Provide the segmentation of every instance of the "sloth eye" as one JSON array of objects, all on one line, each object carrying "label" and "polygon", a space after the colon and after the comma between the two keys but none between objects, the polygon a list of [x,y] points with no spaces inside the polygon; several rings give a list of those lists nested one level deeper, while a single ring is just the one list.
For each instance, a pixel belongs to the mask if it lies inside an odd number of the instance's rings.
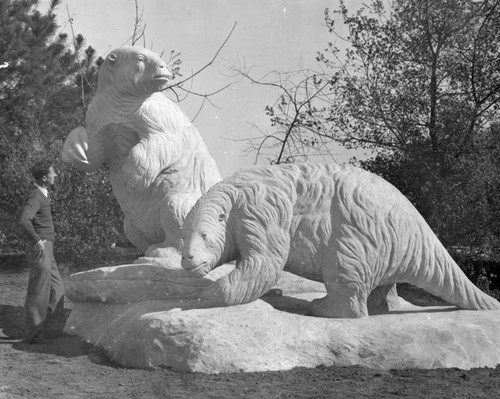
[{"label": "sloth eye", "polygon": [[220,213],[222,214],[219,214],[218,219],[220,221],[224,221],[226,219],[226,215],[224,213]]},{"label": "sloth eye", "polygon": [[207,235],[206,233],[202,233],[201,236],[203,239],[206,239]]},{"label": "sloth eye", "polygon": [[142,55],[138,55],[137,59],[139,60],[137,61],[144,62],[146,58],[146,57]]}]

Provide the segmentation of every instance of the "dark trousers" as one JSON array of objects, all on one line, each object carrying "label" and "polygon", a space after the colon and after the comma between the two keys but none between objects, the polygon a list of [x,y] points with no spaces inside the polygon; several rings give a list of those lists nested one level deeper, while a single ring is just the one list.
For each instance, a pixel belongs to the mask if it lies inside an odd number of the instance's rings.
[{"label": "dark trousers", "polygon": [[44,255],[40,258],[36,259],[33,254],[33,245],[28,245],[26,255],[29,268],[29,279],[25,306],[26,328],[29,335],[42,329],[54,334],[61,334],[64,327],[64,285],[59,273],[53,253],[53,242],[49,241],[44,241]]}]

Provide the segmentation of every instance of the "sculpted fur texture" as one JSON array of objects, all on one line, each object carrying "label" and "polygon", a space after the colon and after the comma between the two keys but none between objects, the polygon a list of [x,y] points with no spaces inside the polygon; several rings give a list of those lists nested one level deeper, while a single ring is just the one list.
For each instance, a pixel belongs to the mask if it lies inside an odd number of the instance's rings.
[{"label": "sculpted fur texture", "polygon": [[216,164],[198,132],[178,106],[167,98],[161,91],[165,88],[170,75],[165,62],[154,52],[138,47],[123,47],[109,53],[99,71],[97,92],[86,114],[86,127],[78,127],[69,134],[63,148],[63,160],[85,170],[94,170],[104,163],[108,165],[113,190],[125,215],[124,227],[127,238],[140,250],[152,253],[158,248],[177,248],[184,218],[200,196],[221,179]]},{"label": "sculpted fur texture", "polygon": [[236,260],[235,270],[213,283],[203,294],[201,299],[208,306],[224,306],[240,304],[257,299],[278,281],[281,271],[285,270],[309,279],[324,282],[327,292],[325,297],[311,302],[311,314],[316,316],[357,318],[367,316],[371,301],[379,301],[391,292],[395,283],[404,282],[417,286],[461,308],[491,310],[500,309],[500,303],[474,286],[456,264],[422,217],[409,201],[394,187],[382,178],[357,168],[337,165],[293,164],[251,168],[239,172],[217,184],[202,197],[188,215],[183,229],[182,266],[201,276],[223,263]]}]

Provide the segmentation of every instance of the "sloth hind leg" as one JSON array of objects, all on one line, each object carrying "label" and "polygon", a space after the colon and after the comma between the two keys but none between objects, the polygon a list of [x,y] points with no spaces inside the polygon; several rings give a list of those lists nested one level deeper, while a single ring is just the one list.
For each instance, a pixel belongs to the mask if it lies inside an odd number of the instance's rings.
[{"label": "sloth hind leg", "polygon": [[328,294],[322,298],[313,300],[310,306],[310,314],[314,316],[332,318],[359,318],[368,316],[367,301],[367,289],[362,282],[358,281],[343,270],[339,268],[335,260],[333,267],[323,270],[323,279]]},{"label": "sloth hind leg", "polygon": [[370,315],[385,314],[400,308],[400,301],[397,292],[396,284],[385,285],[376,287],[370,294],[367,301],[368,312]]}]

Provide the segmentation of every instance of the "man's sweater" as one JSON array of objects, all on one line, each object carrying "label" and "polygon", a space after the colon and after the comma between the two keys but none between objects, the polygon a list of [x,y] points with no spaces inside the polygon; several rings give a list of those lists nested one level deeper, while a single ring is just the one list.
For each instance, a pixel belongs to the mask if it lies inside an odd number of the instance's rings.
[{"label": "man's sweater", "polygon": [[51,211],[50,200],[42,193],[40,189],[34,188],[30,193],[27,199],[19,220],[19,223],[28,237],[34,244],[41,240],[54,241],[55,237]]}]

